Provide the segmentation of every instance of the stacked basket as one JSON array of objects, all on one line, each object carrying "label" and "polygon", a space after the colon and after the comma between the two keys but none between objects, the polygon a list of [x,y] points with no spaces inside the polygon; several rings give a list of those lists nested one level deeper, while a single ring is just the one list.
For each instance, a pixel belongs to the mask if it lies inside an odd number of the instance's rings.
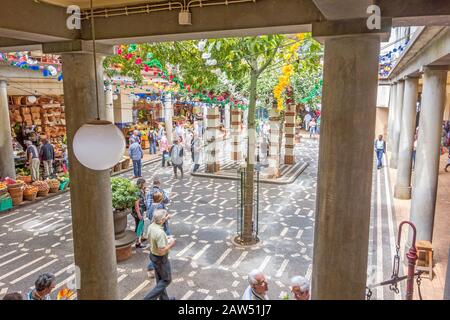
[{"label": "stacked basket", "polygon": [[60,181],[57,179],[48,179],[50,180],[46,180],[47,184],[48,184],[50,193],[54,193],[58,192],[60,185]]},{"label": "stacked basket", "polygon": [[45,197],[48,195],[49,191],[49,185],[44,181],[36,181],[32,183],[32,186],[34,186],[38,188],[37,196],[41,197]]},{"label": "stacked basket", "polygon": [[18,181],[17,183],[9,184],[8,187],[8,191],[12,199],[13,205],[15,206],[21,204],[23,201],[23,192],[25,185],[22,181]]}]

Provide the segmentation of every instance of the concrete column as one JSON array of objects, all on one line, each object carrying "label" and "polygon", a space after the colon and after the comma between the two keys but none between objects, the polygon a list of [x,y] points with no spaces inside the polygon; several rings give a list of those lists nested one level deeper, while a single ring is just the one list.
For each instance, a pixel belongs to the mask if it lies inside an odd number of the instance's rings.
[{"label": "concrete column", "polygon": [[273,104],[272,108],[269,111],[269,123],[270,127],[269,146],[270,144],[269,150],[268,165],[269,163],[268,173],[268,177],[272,178],[276,178],[280,176],[280,135],[282,134],[280,120],[280,115],[277,109],[277,105]]},{"label": "concrete column", "polygon": [[16,176],[11,134],[11,128],[9,112],[8,101],[7,88],[7,84],[6,80],[0,79],[0,178],[10,177],[14,179]]},{"label": "concrete column", "polygon": [[230,108],[230,104],[226,104],[225,106],[224,123],[225,128],[227,133],[230,132],[231,128],[231,121]]},{"label": "concrete column", "polygon": [[169,93],[165,95],[164,106],[164,112],[165,126],[166,136],[170,145],[173,143],[173,124],[172,122],[173,112],[172,97],[170,93]]},{"label": "concrete column", "polygon": [[411,199],[411,180],[412,158],[412,153],[414,140],[416,116],[416,106],[418,95],[418,77],[408,77],[405,81],[404,102],[402,110],[401,123],[401,129],[399,145],[397,178],[394,193],[394,197],[400,199]]},{"label": "concrete column", "polygon": [[424,68],[422,101],[419,124],[419,128],[416,155],[416,161],[414,173],[414,182],[412,194],[410,220],[416,225],[417,231],[417,240],[425,240],[432,241],[434,218],[438,179],[439,163],[443,113],[445,103],[446,91],[447,71],[428,68]]},{"label": "concrete column", "polygon": [[218,157],[219,153],[219,147],[217,141],[217,137],[219,132],[220,124],[220,115],[218,107],[211,107],[207,109],[207,113],[206,144],[206,173],[214,173],[220,170],[220,166]]},{"label": "concrete column", "polygon": [[295,124],[296,108],[295,104],[288,104],[285,113],[285,124],[284,122],[285,130],[285,152],[284,163],[291,165],[295,163],[294,148],[295,143],[294,139],[295,135]]},{"label": "concrete column", "polygon": [[388,130],[387,145],[387,149],[388,151],[392,151],[392,144],[393,128],[395,116],[395,103],[397,84],[395,83],[391,85],[389,100],[389,104],[388,125]]},{"label": "concrete column", "polygon": [[111,81],[107,79],[108,83],[105,87],[105,93],[106,115],[105,119],[110,122],[115,123],[114,118],[114,111],[113,88],[111,82],[108,81]]},{"label": "concrete column", "polygon": [[[115,247],[110,178],[109,170],[95,171],[87,168],[80,164],[74,154],[72,148],[73,138],[78,129],[87,122],[97,117],[96,106],[96,98],[93,57],[91,53],[83,52],[72,53],[61,53],[63,63],[62,65],[64,76],[64,94],[67,128],[67,134],[69,154],[71,186],[70,190],[74,253],[75,265],[80,269],[79,278],[78,299],[83,300],[110,299],[118,299],[116,254]],[[99,104],[101,112],[100,117],[105,119],[105,96],[103,92],[103,72],[102,59],[99,55],[96,60],[98,71]]]},{"label": "concrete column", "polygon": [[443,300],[450,300],[450,262],[450,248],[449,248],[447,265],[446,278],[445,283]]},{"label": "concrete column", "polygon": [[393,127],[392,142],[392,146],[390,162],[390,167],[396,169],[397,169],[398,158],[399,146],[400,135],[401,129],[401,121],[403,105],[404,89],[404,80],[400,80],[397,84],[396,92],[395,113]]},{"label": "concrete column", "polygon": [[341,299],[348,300],[365,299],[371,202],[373,154],[373,136],[375,128],[378,68],[378,58],[380,46],[380,36],[365,34],[356,36],[330,37],[325,39],[324,70],[322,102],[322,116],[317,191],[312,280],[312,299],[318,300],[327,299]]},{"label": "concrete column", "polygon": [[241,116],[242,114],[240,110],[235,108],[236,109],[231,110],[231,142],[232,144],[231,159],[235,161],[238,161],[242,159],[242,154],[240,146],[241,140]]}]

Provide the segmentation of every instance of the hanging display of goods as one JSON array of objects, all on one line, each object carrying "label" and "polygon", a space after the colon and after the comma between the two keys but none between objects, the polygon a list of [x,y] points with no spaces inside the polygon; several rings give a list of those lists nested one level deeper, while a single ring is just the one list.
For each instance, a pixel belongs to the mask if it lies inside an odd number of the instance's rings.
[{"label": "hanging display of goods", "polygon": [[60,185],[60,181],[57,179],[50,179],[46,181],[49,187],[49,191],[50,193],[54,193],[58,192]]},{"label": "hanging display of goods", "polygon": [[35,201],[38,191],[38,187],[30,185],[27,185],[24,190],[23,192],[23,196],[24,200],[31,201]]},{"label": "hanging display of goods", "polygon": [[38,188],[38,191],[37,196],[41,197],[45,197],[48,195],[49,191],[49,185],[44,181],[36,181],[32,183],[32,186],[34,186]]}]

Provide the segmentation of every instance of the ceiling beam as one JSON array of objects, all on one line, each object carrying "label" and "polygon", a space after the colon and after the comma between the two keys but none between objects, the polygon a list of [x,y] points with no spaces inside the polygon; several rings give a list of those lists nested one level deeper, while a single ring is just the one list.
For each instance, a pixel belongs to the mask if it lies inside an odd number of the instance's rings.
[{"label": "ceiling beam", "polygon": [[[263,34],[304,32],[310,30],[310,22],[324,20],[322,15],[311,0],[270,0],[258,1],[252,2],[228,5],[211,6],[191,9],[192,17],[192,25],[179,25],[178,20],[179,10],[164,11],[130,15],[117,16],[105,18],[99,18],[95,19],[96,39],[113,44],[127,42],[147,42],[155,39],[168,40],[174,40],[191,39],[203,37],[225,37]],[[82,21],[82,40],[91,39],[89,21]]]},{"label": "ceiling beam", "polygon": [[66,12],[66,8],[51,5],[43,3],[36,2],[29,0],[1,0],[0,21],[0,36],[5,37],[36,42],[61,41],[79,38],[80,30],[70,30],[67,28],[66,21],[69,16]]}]

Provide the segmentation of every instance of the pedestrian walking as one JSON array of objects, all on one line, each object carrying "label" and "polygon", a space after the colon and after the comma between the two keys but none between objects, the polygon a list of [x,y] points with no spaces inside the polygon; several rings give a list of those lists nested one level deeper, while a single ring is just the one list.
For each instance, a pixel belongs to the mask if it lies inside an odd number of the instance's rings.
[{"label": "pedestrian walking", "polygon": [[312,119],[312,115],[311,117],[310,113],[307,113],[304,118],[304,126],[306,131],[309,132],[309,124]]},{"label": "pedestrian walking", "polygon": [[163,166],[164,168],[167,161],[167,165],[170,166],[170,161],[169,148],[169,144],[166,136],[163,132],[163,134],[160,141],[160,150],[162,154],[162,168]]},{"label": "pedestrian walking", "polygon": [[315,137],[316,131],[316,126],[317,124],[315,118],[311,118],[313,119],[309,122],[309,127],[310,137],[311,139],[314,135]]},{"label": "pedestrian walking", "polygon": [[382,135],[379,135],[378,139],[374,141],[374,146],[377,157],[377,169],[381,169],[382,167],[382,157],[386,150],[386,144],[384,140]]},{"label": "pedestrian walking", "polygon": [[309,300],[310,298],[310,287],[309,283],[307,279],[301,276],[296,276],[292,278],[291,277],[290,283],[291,281],[291,292],[293,293],[295,300]]},{"label": "pedestrian walking", "polygon": [[141,137],[140,136],[141,134],[139,130],[134,130],[132,134],[129,139],[129,144],[130,146],[133,142],[131,141],[134,140],[134,141],[139,143],[140,145],[141,141]]},{"label": "pedestrian walking", "polygon": [[135,203],[132,209],[132,215],[135,220],[135,232],[137,236],[137,239],[135,244],[136,248],[142,248],[142,242],[146,240],[146,239],[142,237],[144,229],[144,218],[146,210],[147,210],[146,205],[145,185],[146,183],[145,179],[140,178],[136,181],[136,185],[139,190],[138,198]]},{"label": "pedestrian walking", "polygon": [[167,288],[172,281],[170,261],[168,256],[171,248],[175,245],[176,241],[173,237],[168,237],[163,229],[163,225],[166,220],[168,215],[166,210],[155,210],[153,217],[153,221],[150,225],[147,232],[147,237],[149,241],[150,249],[150,259],[155,269],[156,286],[151,291],[145,295],[144,300],[155,300],[159,298],[161,300],[168,300],[170,299],[167,293]]},{"label": "pedestrian walking", "polygon": [[178,178],[177,174],[177,170],[179,169],[181,173],[181,180],[183,177],[183,162],[184,150],[179,140],[175,140],[173,145],[170,151],[170,156],[174,171],[174,176],[176,180]]},{"label": "pedestrian walking", "polygon": [[44,178],[48,178],[52,176],[53,176],[53,162],[55,158],[54,148],[52,144],[50,144],[48,140],[45,138],[43,139],[42,140],[42,145],[40,149],[40,159],[42,160],[44,167]]},{"label": "pedestrian walking", "polygon": [[[163,193],[159,192],[155,192],[153,195],[153,201],[150,207],[148,208],[147,215],[150,222],[153,220],[153,215],[156,210],[158,210],[162,209],[166,210],[166,207],[164,203],[164,197]],[[169,214],[167,219],[163,226],[164,230],[169,237],[171,234],[169,227],[168,221],[172,216]]]},{"label": "pedestrian walking", "polygon": [[[161,192],[155,192],[152,197],[153,199],[152,204],[148,207],[147,214],[148,218],[151,224],[153,221],[153,217],[154,213],[156,210],[165,209],[164,198],[163,193]],[[150,260],[148,265],[147,266],[147,273],[150,278],[155,278],[154,271],[155,268],[152,261],[151,260],[150,256],[149,255]],[[168,215],[166,220],[163,225],[163,229],[166,234],[166,235],[171,236],[169,228],[168,221],[171,217],[171,215]]]},{"label": "pedestrian walking", "polygon": [[[163,202],[162,200],[163,208],[164,209],[166,209],[166,205],[170,202],[170,197],[169,193],[164,190],[161,186],[161,182],[159,177],[154,177],[153,181],[153,185],[148,191],[146,194],[146,207],[150,209],[153,203],[153,195],[158,192],[162,193],[163,197]],[[149,219],[151,220],[150,216]]]},{"label": "pedestrian walking", "polygon": [[192,147],[193,151],[193,164],[194,162],[193,172],[199,171],[198,170],[200,166],[200,162],[202,149],[202,139],[197,135],[199,134],[195,134],[193,139],[193,143]]},{"label": "pedestrian walking", "polygon": [[248,281],[249,285],[246,289],[242,297],[242,300],[269,300],[267,293],[268,291],[268,284],[265,276],[259,269],[253,269],[248,275]]},{"label": "pedestrian walking", "polygon": [[157,154],[157,135],[155,131],[153,130],[149,130],[148,135],[149,146],[149,150],[150,154]]},{"label": "pedestrian walking", "polygon": [[32,181],[38,181],[40,177],[40,165],[39,154],[37,149],[35,145],[33,145],[31,141],[27,140],[25,143],[27,147],[26,150],[27,164],[29,167],[31,173]]},{"label": "pedestrian walking", "polygon": [[56,284],[56,279],[54,275],[50,273],[45,273],[40,275],[39,275],[35,283],[35,289],[34,289],[27,294],[27,300],[52,300],[50,296],[51,292],[55,288]]},{"label": "pedestrian walking", "polygon": [[185,139],[184,138],[184,129],[181,124],[181,122],[178,122],[175,128],[175,140],[179,140],[181,144]]},{"label": "pedestrian walking", "polygon": [[133,179],[142,177],[142,165],[143,151],[140,144],[137,140],[131,139],[131,144],[129,148],[129,155],[131,159],[133,162],[133,169],[134,175]]},{"label": "pedestrian walking", "polygon": [[414,139],[412,155],[412,168],[414,171],[416,158],[417,140],[417,134],[415,134]]}]

